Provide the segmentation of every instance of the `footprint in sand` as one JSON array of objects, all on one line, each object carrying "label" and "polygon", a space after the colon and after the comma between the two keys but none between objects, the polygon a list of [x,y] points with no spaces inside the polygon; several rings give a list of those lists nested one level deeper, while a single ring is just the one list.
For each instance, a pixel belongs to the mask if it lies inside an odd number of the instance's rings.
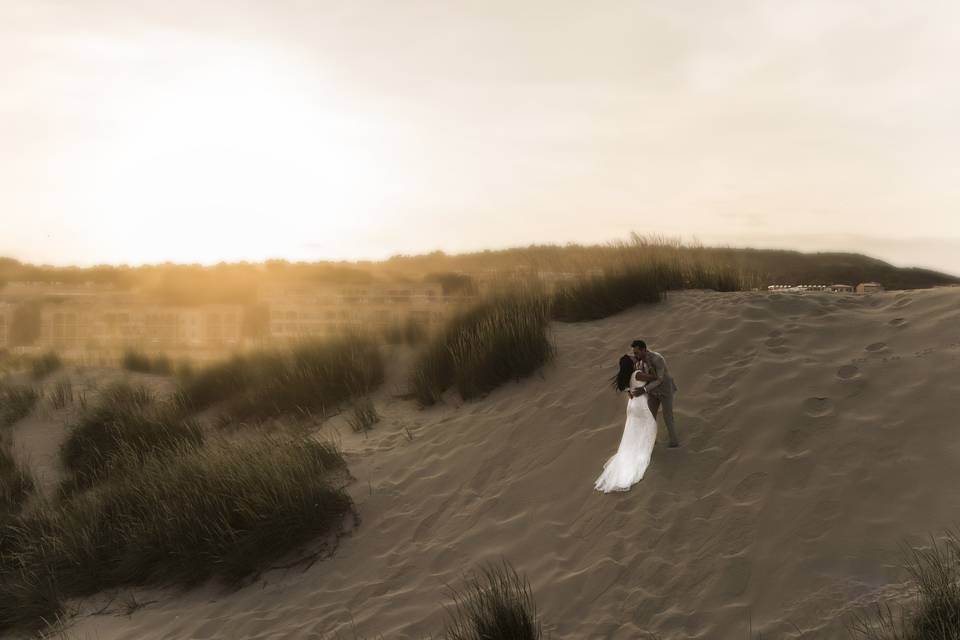
[{"label": "footprint in sand", "polygon": [[765,484],[767,474],[762,472],[755,472],[742,479],[734,488],[731,493],[731,496],[736,503],[740,505],[746,505],[757,501],[760,497]]},{"label": "footprint in sand", "polygon": [[808,447],[805,446],[810,434],[806,431],[799,429],[792,429],[784,438],[783,444],[787,454],[794,456],[808,450]]},{"label": "footprint in sand", "polygon": [[907,324],[907,320],[902,317],[891,319],[888,324],[895,327],[901,327]]},{"label": "footprint in sand", "polygon": [[765,341],[766,346],[771,347],[780,347],[786,343],[786,339],[782,337],[771,337]]},{"label": "footprint in sand", "polygon": [[803,401],[803,408],[804,414],[810,417],[818,418],[832,415],[834,411],[833,402],[827,397],[809,397]]},{"label": "footprint in sand", "polygon": [[844,365],[838,369],[837,376],[842,379],[851,379],[855,377],[859,376],[859,368],[854,365]]},{"label": "footprint in sand", "polygon": [[869,352],[876,352],[881,351],[887,348],[887,344],[883,342],[875,342],[865,347],[865,350]]}]

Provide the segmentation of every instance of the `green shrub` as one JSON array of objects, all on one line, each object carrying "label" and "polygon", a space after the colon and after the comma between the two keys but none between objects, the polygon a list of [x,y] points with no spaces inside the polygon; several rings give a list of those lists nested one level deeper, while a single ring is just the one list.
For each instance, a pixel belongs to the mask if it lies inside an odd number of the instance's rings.
[{"label": "green shrub", "polygon": [[222,439],[198,448],[182,445],[172,456],[139,458],[134,455],[119,467],[132,470],[87,492],[77,493],[61,501],[45,503],[18,516],[5,528],[0,556],[0,631],[36,627],[56,616],[66,598],[74,598],[125,585],[154,584],[195,585],[214,576],[231,585],[318,536],[339,535],[345,517],[354,512],[352,501],[333,481],[346,468],[342,456],[333,445],[289,437],[264,436],[231,442]]},{"label": "green shrub", "polygon": [[57,353],[50,351],[34,359],[32,363],[31,370],[33,377],[38,380],[44,378],[51,373],[58,370],[62,367],[62,361]]},{"label": "green shrub", "polygon": [[542,630],[537,615],[535,603],[530,585],[505,561],[502,565],[489,565],[470,577],[464,590],[453,592],[454,607],[448,610],[448,620],[444,633],[445,640],[537,640],[542,637]]},{"label": "green shrub", "polygon": [[465,400],[480,396],[507,382],[517,380],[534,372],[553,356],[553,346],[548,336],[549,304],[544,296],[535,292],[523,291],[487,300],[452,318],[445,329],[430,340],[416,360],[409,379],[409,386],[420,404],[426,406],[435,403],[446,389],[453,385]]},{"label": "green shrub", "polygon": [[61,459],[68,475],[61,489],[65,493],[87,488],[121,469],[121,465],[134,461],[138,465],[149,456],[175,451],[184,446],[199,446],[203,440],[203,432],[197,423],[184,417],[183,410],[172,404],[154,404],[145,389],[121,383],[105,391],[99,403],[70,428],[67,437],[61,446]]}]

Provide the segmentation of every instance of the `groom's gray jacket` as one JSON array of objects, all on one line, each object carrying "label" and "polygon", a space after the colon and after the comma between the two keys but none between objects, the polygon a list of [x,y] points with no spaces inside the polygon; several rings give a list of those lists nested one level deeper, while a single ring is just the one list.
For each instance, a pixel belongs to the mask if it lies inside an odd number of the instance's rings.
[{"label": "groom's gray jacket", "polygon": [[647,383],[644,387],[647,393],[656,396],[672,395],[678,389],[670,373],[665,360],[661,354],[648,350],[645,363],[648,372],[656,375],[656,379]]}]

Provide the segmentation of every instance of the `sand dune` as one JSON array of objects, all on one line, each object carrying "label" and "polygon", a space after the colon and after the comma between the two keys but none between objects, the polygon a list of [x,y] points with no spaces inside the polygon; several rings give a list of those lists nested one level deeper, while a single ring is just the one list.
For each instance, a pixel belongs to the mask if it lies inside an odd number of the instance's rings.
[{"label": "sand dune", "polygon": [[[899,543],[921,539],[959,521],[960,488],[951,481],[960,462],[956,415],[960,393],[960,288],[863,296],[688,292],[671,294],[665,304],[641,307],[596,323],[554,326],[558,357],[541,374],[465,405],[455,401],[424,411],[391,396],[404,375],[402,358],[375,402],[385,418],[366,439],[356,435],[335,419],[319,433],[339,431],[355,481],[350,488],[363,520],[332,557],[309,567],[267,572],[257,583],[233,593],[211,586],[184,594],[138,589],[137,600],[154,602],[130,615],[87,615],[103,601],[82,603],[70,636],[102,639],[355,637],[422,638],[441,629],[447,584],[458,584],[463,571],[503,556],[529,577],[551,639],[638,638],[647,630],[665,638],[747,639],[749,626],[773,638],[845,638],[844,615],[879,595],[902,592]],[[628,494],[600,495],[591,488],[604,460],[617,449],[626,401],[606,386],[618,358],[633,338],[644,338],[667,358],[678,382],[677,421],[684,447],[668,451],[663,430],[647,477]],[[37,446],[19,427],[23,447]]]}]

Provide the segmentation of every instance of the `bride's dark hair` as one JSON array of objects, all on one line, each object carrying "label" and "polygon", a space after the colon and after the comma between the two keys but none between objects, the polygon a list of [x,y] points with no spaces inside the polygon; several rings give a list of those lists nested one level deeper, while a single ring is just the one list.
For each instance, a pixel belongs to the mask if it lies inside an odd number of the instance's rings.
[{"label": "bride's dark hair", "polygon": [[635,364],[633,359],[629,355],[625,354],[619,359],[619,372],[611,380],[611,385],[619,391],[627,389],[630,383],[630,379],[635,369]]}]

